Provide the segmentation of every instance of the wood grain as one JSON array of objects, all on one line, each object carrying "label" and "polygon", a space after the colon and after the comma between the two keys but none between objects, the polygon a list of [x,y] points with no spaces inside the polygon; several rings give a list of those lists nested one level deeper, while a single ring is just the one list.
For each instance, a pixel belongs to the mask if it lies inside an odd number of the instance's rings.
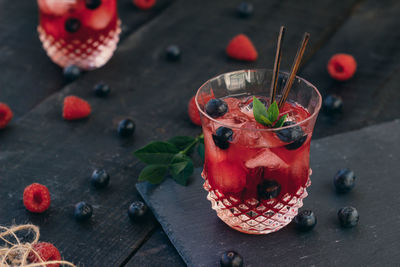
[{"label": "wood grain", "polygon": [[[52,242],[59,248],[66,259],[85,266],[117,266],[123,263],[148,237],[156,225],[154,219],[150,218],[142,223],[133,223],[127,218],[126,209],[131,201],[138,199],[134,185],[142,166],[132,155],[132,151],[155,139],[166,139],[175,135],[195,135],[201,130],[192,125],[187,118],[186,103],[200,85],[209,78],[219,73],[244,68],[265,67],[265,61],[273,63],[276,35],[280,25],[285,24],[288,29],[285,40],[285,44],[297,44],[304,30],[310,32],[314,41],[310,43],[309,56],[313,55],[327,37],[337,29],[357,1],[338,2],[329,0],[301,5],[296,1],[253,1],[257,8],[253,17],[247,21],[235,17],[235,9],[239,1],[181,1],[175,2],[162,13],[136,31],[127,29],[126,37],[119,47],[115,55],[105,67],[86,74],[79,80],[64,87],[61,91],[50,96],[0,134],[0,197],[0,224],[23,223],[30,221],[41,226],[43,239]],[[24,187],[34,181],[48,185],[53,197],[51,209],[43,215],[32,215],[25,211],[21,200]],[[260,58],[256,63],[242,63],[227,59],[223,51],[230,38],[241,32],[248,34],[259,50]],[[60,117],[63,97],[72,94],[88,99],[94,112],[86,121],[66,122]],[[94,216],[90,222],[82,225],[75,222],[72,216],[72,206],[82,199],[94,204]],[[88,178],[94,168],[106,168],[111,176],[111,186],[105,190],[97,192],[89,186]],[[133,139],[122,140],[117,137],[116,128],[119,120],[129,116],[136,120],[137,130]],[[32,67],[33,71],[17,88],[39,82],[53,89],[52,81],[45,78],[55,76],[44,69]],[[175,63],[166,62],[163,49],[170,44],[178,44],[182,50],[182,60]],[[92,86],[100,80],[109,83],[113,91],[107,99],[96,98],[92,93]],[[282,69],[289,66],[296,51],[296,46],[287,45],[283,51]],[[18,95],[4,94],[16,103],[22,92],[18,89]],[[29,58],[27,65],[43,61]],[[7,75],[18,75],[18,66]],[[36,44],[31,46],[37,53],[41,51]],[[36,98],[30,90],[27,98]],[[24,59],[14,57],[18,63]],[[7,78],[3,83],[10,84]],[[17,51],[25,48],[20,46]],[[135,255],[131,260],[136,261]]]},{"label": "wood grain", "polygon": [[[37,34],[38,16],[38,8],[35,0],[27,1],[15,1],[11,3],[6,1],[0,1],[0,87],[0,102],[7,102],[14,112],[16,120],[37,105],[44,99],[50,95],[60,90],[65,84],[62,74],[62,70],[49,59],[42,47]],[[122,27],[121,42],[129,35],[146,23],[150,21],[163,11],[173,0],[159,0],[154,8],[149,11],[141,11],[134,7],[131,0],[119,0],[118,3],[119,14],[122,21]]]}]

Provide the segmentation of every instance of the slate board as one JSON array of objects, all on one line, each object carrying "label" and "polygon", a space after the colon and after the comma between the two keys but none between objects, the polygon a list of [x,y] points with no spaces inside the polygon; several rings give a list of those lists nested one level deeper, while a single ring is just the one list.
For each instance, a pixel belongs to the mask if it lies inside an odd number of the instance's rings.
[{"label": "slate board", "polygon": [[[168,179],[158,187],[145,183],[137,184],[137,189],[151,209],[174,245],[188,266],[218,266],[220,254],[227,250],[234,249],[244,256],[245,266],[374,266],[396,266],[400,260],[400,253],[398,249],[400,245],[400,196],[397,191],[400,186],[398,163],[400,159],[400,148],[397,144],[400,139],[400,119],[392,122],[365,128],[361,130],[320,139],[312,142],[311,150],[312,184],[309,190],[309,197],[305,199],[305,208],[314,210],[319,222],[313,231],[306,233],[298,233],[292,224],[273,234],[257,236],[243,234],[233,230],[220,221],[211,207],[202,186],[203,181],[200,175],[201,170],[197,169],[190,185],[185,188]],[[357,184],[353,191],[344,195],[338,195],[334,190],[332,178],[336,171],[347,166],[356,172]],[[341,229],[337,221],[337,209],[349,205],[356,207],[360,214],[360,221],[357,227],[350,229]]]}]

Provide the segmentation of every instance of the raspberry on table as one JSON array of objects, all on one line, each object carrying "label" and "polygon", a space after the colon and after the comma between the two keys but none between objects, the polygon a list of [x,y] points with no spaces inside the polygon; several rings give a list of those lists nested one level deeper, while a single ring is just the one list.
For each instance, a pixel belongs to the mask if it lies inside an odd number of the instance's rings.
[{"label": "raspberry on table", "polygon": [[157,0],[133,0],[134,5],[138,8],[142,10],[146,10],[150,9],[155,5],[156,1]]},{"label": "raspberry on table", "polygon": [[38,183],[33,183],[25,188],[23,195],[23,201],[24,205],[28,211],[35,213],[42,213],[48,209],[50,205],[51,201],[50,193],[47,187]]},{"label": "raspberry on table", "polygon": [[13,117],[13,113],[10,108],[7,104],[3,103],[0,102],[0,129],[2,129],[6,127]]},{"label": "raspberry on table", "polygon": [[188,114],[191,121],[196,125],[201,126],[201,123],[200,114],[197,108],[195,101],[195,96],[193,96],[190,100],[188,106]]},{"label": "raspberry on table", "polygon": [[234,59],[244,61],[253,61],[257,60],[258,56],[258,53],[256,49],[251,41],[247,36],[243,34],[238,34],[240,35],[237,35],[231,40],[226,48],[226,52],[228,56]]},{"label": "raspberry on table", "polygon": [[[38,257],[35,253],[31,251],[29,254],[28,259],[30,263],[39,263],[42,261],[41,260],[45,262],[52,261],[59,261],[61,260],[61,256],[59,251],[53,244],[46,242],[40,242],[32,245],[32,249],[39,255],[40,259]],[[59,264],[46,264],[46,267],[58,267],[61,265]]]},{"label": "raspberry on table", "polygon": [[330,75],[333,78],[340,81],[344,81],[349,79],[354,75],[356,71],[357,65],[356,61],[352,55],[348,54],[340,53],[341,54],[336,54],[332,56],[328,63],[327,68]]},{"label": "raspberry on table", "polygon": [[91,112],[91,108],[90,104],[86,101],[76,96],[68,96],[64,98],[63,111],[63,118],[67,120],[75,120],[84,118],[89,116]]}]

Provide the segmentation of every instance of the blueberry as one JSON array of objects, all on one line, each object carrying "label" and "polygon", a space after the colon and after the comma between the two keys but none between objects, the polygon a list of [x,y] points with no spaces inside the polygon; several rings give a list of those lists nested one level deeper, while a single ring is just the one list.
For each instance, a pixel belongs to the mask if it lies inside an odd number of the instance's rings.
[{"label": "blueberry", "polygon": [[224,127],[219,127],[216,131],[216,133],[212,135],[215,145],[222,149],[228,149],[230,144],[229,145],[229,141],[232,141],[233,133],[233,132],[230,128]]},{"label": "blueberry", "polygon": [[228,106],[226,102],[224,100],[220,99],[210,99],[205,106],[205,110],[207,114],[214,118],[220,117],[224,115],[224,114],[228,112]]},{"label": "blueberry", "polygon": [[96,95],[100,97],[104,97],[108,96],[111,90],[110,86],[104,83],[99,83],[94,86],[94,91]]},{"label": "blueberry", "polygon": [[120,137],[128,137],[132,135],[134,133],[136,126],[133,120],[129,119],[124,119],[119,122],[118,129],[118,133]]},{"label": "blueberry", "polygon": [[353,207],[349,206],[341,208],[338,212],[338,218],[340,223],[342,227],[348,228],[353,227],[357,225],[359,220],[359,216],[358,211]]},{"label": "blueberry", "polygon": [[93,212],[93,209],[91,205],[83,201],[81,202],[80,202],[75,205],[74,214],[75,218],[79,221],[83,221],[88,219],[92,216]]},{"label": "blueberry", "polygon": [[341,97],[336,95],[327,95],[323,102],[323,108],[326,113],[330,114],[334,114],[339,113],[342,111],[343,107],[343,102]]},{"label": "blueberry", "polygon": [[301,231],[308,231],[312,229],[316,225],[317,221],[317,219],[313,211],[309,210],[303,210],[298,213],[298,214],[294,219],[297,229],[298,229]]},{"label": "blueberry", "polygon": [[166,57],[168,61],[177,61],[179,60],[181,56],[181,52],[179,47],[176,45],[171,45],[166,48]]},{"label": "blueberry", "polygon": [[336,188],[337,192],[342,193],[350,192],[355,185],[355,181],[356,177],[354,174],[354,172],[348,169],[340,169],[335,175],[333,179],[334,185]]},{"label": "blueberry", "polygon": [[146,212],[147,211],[147,207],[143,202],[139,201],[135,201],[129,206],[128,213],[129,217],[133,220],[142,218]]},{"label": "blueberry", "polygon": [[252,4],[246,2],[242,2],[238,5],[237,10],[237,15],[240,17],[245,18],[249,17],[253,14],[254,10],[254,8]]},{"label": "blueberry", "polygon": [[71,82],[75,80],[80,77],[81,73],[81,71],[79,67],[75,65],[69,65],[63,69],[63,75],[66,81]]},{"label": "blueberry", "polygon": [[[306,140],[307,136],[303,131],[301,127],[297,125],[297,126],[292,127],[280,130],[276,132],[277,135],[279,139],[283,141],[283,142],[290,143],[290,144],[284,146],[289,150],[293,150],[298,148],[301,147]],[[287,121],[283,123],[283,127],[292,125],[296,124],[295,122],[291,121]]]},{"label": "blueberry", "polygon": [[269,199],[276,198],[279,194],[281,190],[281,187],[279,183],[274,180],[264,180],[262,183],[257,186],[257,190],[259,198],[262,199]]},{"label": "blueberry", "polygon": [[102,169],[100,170],[94,170],[91,177],[91,183],[94,187],[99,188],[103,188],[107,186],[109,184],[110,178],[109,174],[104,170]]},{"label": "blueberry", "polygon": [[243,265],[243,260],[242,256],[238,253],[234,251],[227,251],[221,255],[220,264],[221,267],[242,267]]},{"label": "blueberry", "polygon": [[74,33],[78,31],[81,25],[80,21],[78,19],[74,18],[70,18],[66,20],[65,25],[65,29],[67,32]]},{"label": "blueberry", "polygon": [[85,0],[86,9],[87,8],[93,10],[97,8],[101,5],[102,1],[100,0]]}]

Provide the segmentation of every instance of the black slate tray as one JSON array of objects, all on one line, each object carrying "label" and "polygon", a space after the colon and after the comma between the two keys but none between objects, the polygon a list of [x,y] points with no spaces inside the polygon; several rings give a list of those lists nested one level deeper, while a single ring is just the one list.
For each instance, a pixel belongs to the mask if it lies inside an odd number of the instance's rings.
[{"label": "black slate tray", "polygon": [[[197,169],[190,185],[184,188],[169,179],[159,186],[142,183],[137,185],[138,190],[153,212],[174,245],[188,266],[219,266],[219,257],[224,251],[233,249],[243,255],[246,266],[398,266],[400,259],[400,179],[399,171],[400,156],[400,120],[391,122],[344,134],[324,138],[312,142],[311,150],[312,184],[309,190],[309,195],[304,202],[304,207],[313,210],[317,215],[318,223],[313,231],[306,233],[298,233],[292,224],[275,233],[258,236],[244,234],[231,229],[219,220],[206,197],[206,192],[202,187],[203,180],[200,175],[201,170]],[[344,195],[338,195],[334,190],[332,179],[338,168],[349,167],[357,174],[357,184],[353,191]],[[359,226],[351,229],[342,229],[337,223],[337,209],[350,204],[357,208],[360,214]]]}]

